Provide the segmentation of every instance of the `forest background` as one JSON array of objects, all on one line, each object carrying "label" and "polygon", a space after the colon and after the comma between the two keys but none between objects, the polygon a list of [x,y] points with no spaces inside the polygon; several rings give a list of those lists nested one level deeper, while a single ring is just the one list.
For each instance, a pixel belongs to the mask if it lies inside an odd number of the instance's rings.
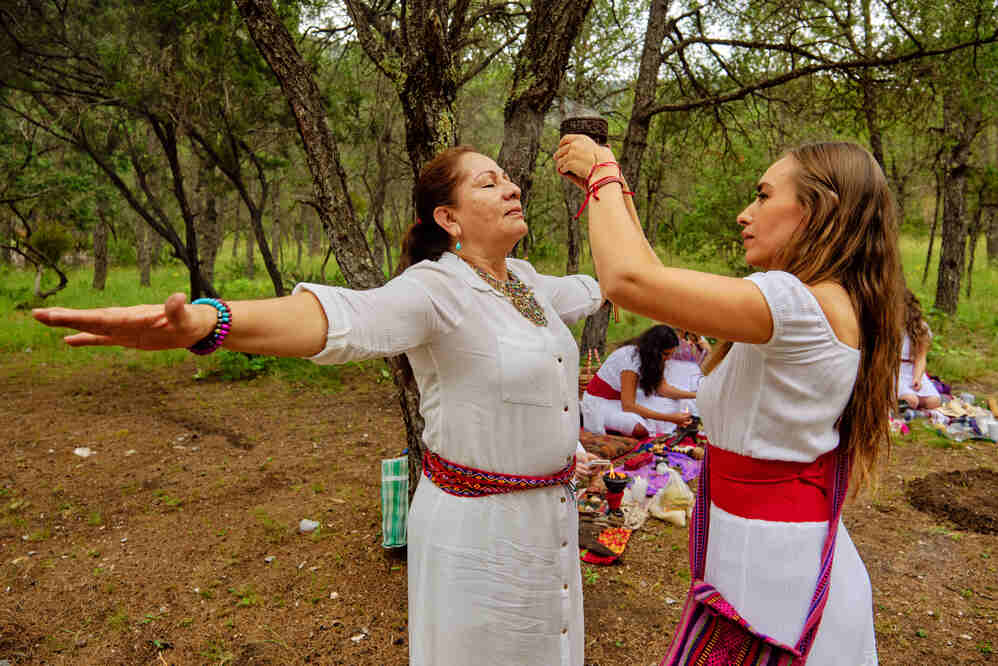
[{"label": "forest background", "polygon": [[[592,272],[578,193],[561,181],[551,162],[563,118],[602,115],[650,240],[666,263],[741,276],[747,272],[734,217],[751,198],[758,175],[789,146],[808,140],[849,139],[870,147],[896,194],[905,274],[933,325],[930,371],[979,394],[998,389],[998,6],[986,0],[611,1],[349,0],[300,2],[249,0],[0,0],[0,371],[10,409],[0,415],[12,464],[0,478],[0,586],[19,601],[0,613],[0,658],[69,658],[71,663],[151,663],[176,644],[181,663],[241,663],[272,650],[278,661],[324,653],[322,631],[345,632],[342,644],[358,652],[343,663],[405,663],[403,563],[380,569],[374,480],[342,462],[342,455],[368,465],[409,445],[412,476],[420,474],[418,398],[396,358],[343,369],[223,352],[198,360],[183,351],[144,355],[116,349],[66,350],[60,333],[33,323],[27,309],[44,304],[84,307],[161,301],[172,290],[237,299],[286,294],[298,280],[374,288],[397,270],[399,239],[414,220],[410,187],[421,165],[443,147],[464,141],[495,157],[522,189],[530,232],[515,251],[548,273]],[[892,461],[882,494],[850,523],[874,579],[883,663],[977,663],[993,656],[993,588],[974,596],[974,580],[994,580],[994,537],[960,537],[903,504],[905,478],[983,458],[921,430]],[[652,530],[631,547],[634,577],[585,572],[589,656],[621,663],[650,654],[638,629],[607,628],[615,620],[656,622],[643,585],[665,572],[667,593],[682,598],[682,556],[659,571],[660,550],[682,551],[683,534]],[[351,510],[327,516],[309,557],[347,559],[349,575],[368,582],[342,610],[326,609],[343,580],[297,564],[302,545],[289,538],[300,512],[343,504]],[[582,350],[624,340],[651,323],[628,313],[614,325],[606,308],[575,328]],[[925,608],[961,608],[951,642],[924,626]],[[53,467],[53,452],[70,442],[103,451],[84,468],[71,453]],[[314,629],[293,598],[342,618]],[[390,619],[350,625],[374,604]],[[671,621],[654,625],[659,653]],[[355,637],[383,638],[376,655]],[[191,602],[176,590],[188,583],[198,596]],[[268,551],[289,569],[261,564]],[[914,538],[927,555],[904,555]],[[625,604],[620,586],[642,593]],[[129,526],[132,541],[108,539]]]},{"label": "forest background", "polygon": [[[51,299],[68,285],[67,269],[92,266],[92,290],[105,290],[109,270],[137,266],[139,285],[150,285],[154,265],[183,266],[191,297],[284,295],[295,281],[312,280],[366,289],[383,283],[397,266],[400,239],[413,220],[411,185],[422,164],[443,147],[465,141],[494,156],[520,186],[531,231],[515,251],[554,273],[589,270],[583,224],[574,218],[580,195],[558,178],[551,164],[561,119],[582,115],[604,116],[650,240],[668,259],[734,274],[745,273],[734,215],[749,200],[755,179],[783,149],[804,140],[846,138],[868,145],[892,183],[904,237],[927,240],[924,258],[906,256],[906,272],[931,311],[947,321],[958,316],[961,293],[971,294],[977,255],[998,262],[998,8],[993,1],[876,0],[652,2],[542,0],[526,3],[398,1],[282,2],[231,0],[130,2],[9,0],[0,5],[0,267],[35,274],[29,294],[15,277],[3,281],[12,301],[25,306]],[[417,397],[399,359],[387,360],[399,388],[411,452],[419,453]],[[580,347],[605,350],[608,308],[586,321]],[[994,327],[993,307],[964,323]],[[993,288],[993,270],[977,288]]]}]

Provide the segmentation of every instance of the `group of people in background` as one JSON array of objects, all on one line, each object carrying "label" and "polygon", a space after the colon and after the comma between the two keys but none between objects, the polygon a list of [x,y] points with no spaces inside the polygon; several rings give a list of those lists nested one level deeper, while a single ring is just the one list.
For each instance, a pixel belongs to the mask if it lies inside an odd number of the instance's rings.
[{"label": "group of people in background", "polygon": [[[888,413],[897,402],[902,288],[893,202],[882,172],[869,152],[852,143],[812,143],[786,152],[759,179],[752,202],[737,217],[747,263],[760,271],[744,279],[664,266],[646,240],[626,181],[610,149],[578,134],[563,138],[554,157],[560,174],[588,194],[589,236],[597,276],[548,276],[508,254],[527,231],[519,189],[493,159],[467,146],[448,149],[424,166],[415,186],[416,221],[403,242],[404,270],[382,287],[365,291],[302,283],[288,298],[187,304],[184,294],[172,294],[163,304],[88,310],[48,308],[33,312],[41,323],[78,330],[65,338],[69,345],[118,345],[150,350],[186,347],[203,354],[221,347],[249,353],[305,357],[326,364],[406,353],[420,391],[425,457],[409,515],[408,565],[410,664],[423,665],[583,665],[585,647],[577,511],[566,483],[572,477],[579,422],[578,347],[567,325],[597,310],[604,299],[669,326],[657,326],[609,356],[581,403],[586,427],[640,436],[686,424],[698,411],[711,438],[711,488],[705,578],[755,629],[792,646],[810,618],[809,665],[877,664],[870,579],[844,525],[834,525],[827,485],[799,480],[833,455],[848,463],[854,492],[869,482],[880,450],[889,442]],[[828,530],[837,531],[827,599],[813,624],[809,606]],[[909,328],[912,388],[921,387],[917,357],[929,331]],[[714,350],[700,334],[717,340]]]},{"label": "group of people in background", "polygon": [[623,343],[609,355],[587,386],[581,401],[582,427],[588,431],[599,434],[620,434],[640,439],[673,432],[677,426],[686,426],[697,415],[696,393],[703,375],[701,365],[710,350],[710,343],[702,336],[684,331],[677,332],[667,325],[655,325],[637,337]]}]

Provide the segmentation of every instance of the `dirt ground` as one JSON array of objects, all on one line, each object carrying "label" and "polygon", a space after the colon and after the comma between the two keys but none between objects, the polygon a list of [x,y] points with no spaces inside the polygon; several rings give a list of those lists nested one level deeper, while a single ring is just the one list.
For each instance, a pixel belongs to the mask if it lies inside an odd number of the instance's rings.
[{"label": "dirt ground", "polygon": [[[385,553],[380,544],[379,459],[398,454],[404,443],[393,387],[374,370],[345,371],[342,391],[330,392],[268,378],[235,383],[194,379],[194,362],[150,371],[131,363],[123,352],[121,363],[47,367],[10,354],[0,364],[0,455],[0,659],[13,664],[407,664],[406,563]],[[916,434],[897,441],[877,492],[846,506],[845,520],[872,578],[880,662],[885,665],[998,664],[998,535],[974,533],[910,506],[905,483],[935,473],[998,468],[998,446],[985,440],[952,444],[916,427]],[[631,540],[621,565],[583,568],[588,665],[615,666],[656,664],[666,650],[687,587],[686,531],[651,519]],[[964,486],[992,503],[997,491],[993,483]],[[322,522],[311,536],[296,532],[302,517]],[[86,446],[96,454],[84,459],[73,452]]]}]

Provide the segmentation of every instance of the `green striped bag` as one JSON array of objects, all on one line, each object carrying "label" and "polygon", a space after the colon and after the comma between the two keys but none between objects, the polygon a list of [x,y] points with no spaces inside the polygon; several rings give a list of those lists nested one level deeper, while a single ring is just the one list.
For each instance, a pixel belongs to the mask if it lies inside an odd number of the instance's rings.
[{"label": "green striped bag", "polygon": [[401,457],[382,460],[381,481],[381,491],[383,548],[390,548],[404,547],[407,543],[407,521],[409,488],[408,465],[408,459],[405,455]]}]

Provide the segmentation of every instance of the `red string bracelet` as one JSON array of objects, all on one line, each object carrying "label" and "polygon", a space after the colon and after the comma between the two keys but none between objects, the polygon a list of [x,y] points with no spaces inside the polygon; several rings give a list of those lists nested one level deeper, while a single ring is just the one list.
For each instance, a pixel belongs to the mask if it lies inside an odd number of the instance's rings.
[{"label": "red string bracelet", "polygon": [[622,171],[618,163],[614,161],[608,161],[594,164],[589,173],[586,179],[587,186],[591,182],[594,172],[598,169],[604,167],[617,167],[618,172],[617,176],[622,176]]},{"label": "red string bracelet", "polygon": [[626,195],[632,195],[634,193],[625,189],[625,181],[620,176],[607,176],[598,180],[594,183],[590,184],[587,195],[580,208],[572,220],[577,220],[581,215],[587,206],[591,197],[598,201],[599,199],[597,192],[602,187],[610,183],[617,183],[621,185],[622,193]]}]

